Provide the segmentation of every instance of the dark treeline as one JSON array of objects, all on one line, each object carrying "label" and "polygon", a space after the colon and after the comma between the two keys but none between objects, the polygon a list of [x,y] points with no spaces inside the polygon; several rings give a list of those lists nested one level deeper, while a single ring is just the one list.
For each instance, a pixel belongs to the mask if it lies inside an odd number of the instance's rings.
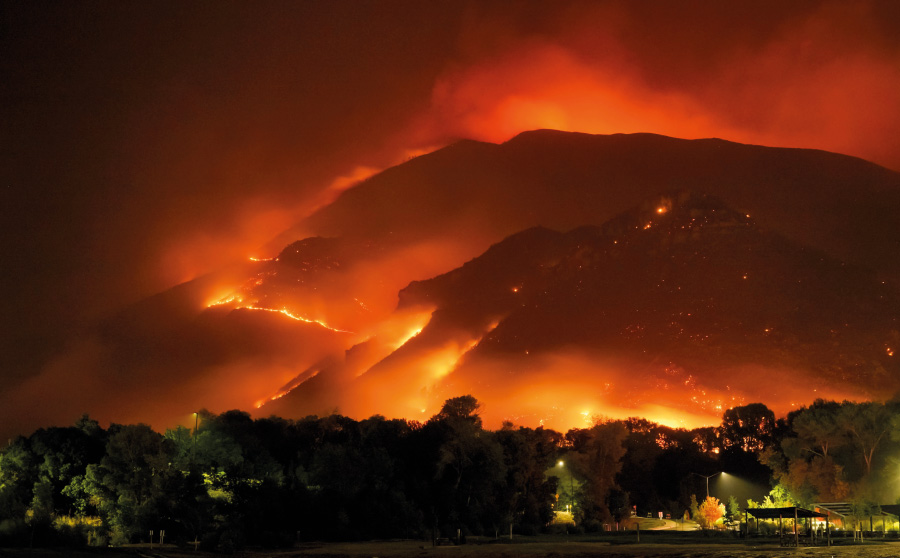
[{"label": "dark treeline", "polygon": [[[633,513],[664,511],[677,518],[706,496],[702,476],[724,471],[769,490],[771,481],[780,483],[771,493],[800,505],[821,499],[859,499],[873,502],[876,494],[883,497],[888,465],[896,465],[897,404],[818,402],[779,420],[762,403],[728,409],[719,428],[673,429],[641,419],[598,421],[592,427],[561,432],[505,425],[495,432],[483,428],[473,396],[449,399],[439,413],[424,423],[373,417],[360,421],[337,415],[290,420],[273,417],[253,420],[246,412],[200,413],[197,429],[178,428],[159,434],[146,425],[111,425],[107,430],[86,416],[71,427],[42,429],[11,442],[0,454],[0,545],[107,545],[147,540],[150,530],[166,532],[166,542],[200,541],[205,549],[225,551],[246,546],[286,546],[301,540],[336,540],[488,536],[551,530],[556,511],[572,510],[577,530],[598,530]],[[763,505],[775,505],[774,496]]]}]

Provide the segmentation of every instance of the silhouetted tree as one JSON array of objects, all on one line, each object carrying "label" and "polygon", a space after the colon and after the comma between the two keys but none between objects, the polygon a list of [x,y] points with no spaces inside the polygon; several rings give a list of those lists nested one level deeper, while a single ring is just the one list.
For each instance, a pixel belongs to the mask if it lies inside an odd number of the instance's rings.
[{"label": "silhouetted tree", "polygon": [[570,460],[576,473],[584,480],[584,495],[581,508],[577,511],[583,520],[607,521],[612,517],[606,503],[610,490],[616,487],[615,478],[621,467],[621,460],[625,453],[624,441],[629,433],[621,422],[604,422],[587,429],[569,431],[565,436],[571,445]]},{"label": "silhouetted tree", "polygon": [[776,424],[774,413],[762,403],[753,403],[748,405],[734,407],[724,412],[722,423],[718,430],[719,437],[723,448],[737,447],[746,452],[757,452],[761,451],[771,444],[775,430]]}]

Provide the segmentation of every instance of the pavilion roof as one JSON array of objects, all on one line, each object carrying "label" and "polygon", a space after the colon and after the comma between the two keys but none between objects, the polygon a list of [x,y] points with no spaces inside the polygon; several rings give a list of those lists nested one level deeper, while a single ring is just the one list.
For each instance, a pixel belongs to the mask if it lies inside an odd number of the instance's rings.
[{"label": "pavilion roof", "polygon": [[[851,504],[848,502],[829,502],[827,503],[817,503],[813,504],[814,508],[844,517],[852,515]],[[876,515],[890,514],[891,515],[900,516],[900,505],[894,504],[882,504],[879,506],[881,509],[881,513]]]},{"label": "pavilion roof", "polygon": [[746,510],[748,513],[759,519],[790,518],[796,517],[801,518],[808,518],[812,517],[823,518],[827,518],[827,514],[815,511],[793,506],[794,507],[766,508],[754,508]]}]

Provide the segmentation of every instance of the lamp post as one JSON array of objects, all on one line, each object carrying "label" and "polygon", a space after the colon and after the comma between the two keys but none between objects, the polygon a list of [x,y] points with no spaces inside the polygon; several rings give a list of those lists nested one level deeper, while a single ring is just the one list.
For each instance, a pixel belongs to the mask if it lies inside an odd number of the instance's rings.
[{"label": "lamp post", "polygon": [[704,478],[705,478],[706,482],[706,494],[707,500],[710,496],[709,491],[709,478],[725,473],[721,471],[710,475],[702,475],[698,473],[692,472],[691,474]]},{"label": "lamp post", "polygon": [[[566,472],[570,478],[570,491],[569,498],[571,502],[573,509],[574,507],[574,481],[572,476],[571,471],[566,470]],[[563,460],[559,460],[557,466],[563,468],[566,466]]]},{"label": "lamp post", "polygon": [[199,421],[199,412],[194,412],[193,414],[195,418],[195,424],[194,429],[191,435],[190,462],[192,466],[194,462],[194,458],[196,439]]}]

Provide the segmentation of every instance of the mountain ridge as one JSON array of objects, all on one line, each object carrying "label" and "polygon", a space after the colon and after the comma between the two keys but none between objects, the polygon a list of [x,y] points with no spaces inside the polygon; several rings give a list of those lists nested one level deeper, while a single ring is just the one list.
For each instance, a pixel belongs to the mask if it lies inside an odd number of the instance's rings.
[{"label": "mountain ridge", "polygon": [[[424,155],[369,178],[305,220],[304,228],[321,235],[376,237],[409,234],[403,215],[416,213],[417,236],[430,236],[438,225],[465,230],[460,223],[496,239],[537,224],[562,231],[583,224],[597,224],[661,191],[682,188],[702,190],[726,199],[741,210],[764,219],[763,224],[807,244],[837,252],[843,259],[858,260],[874,268],[887,267],[892,275],[900,275],[900,263],[881,262],[868,246],[881,243],[900,249],[900,226],[886,208],[900,211],[900,174],[854,157],[817,150],[755,146],[714,139],[684,140],[651,134],[594,135],[543,130],[523,133],[504,143],[464,142]],[[412,206],[405,202],[424,192],[424,183],[436,201]],[[880,229],[859,230],[855,223],[869,214]]]}]

